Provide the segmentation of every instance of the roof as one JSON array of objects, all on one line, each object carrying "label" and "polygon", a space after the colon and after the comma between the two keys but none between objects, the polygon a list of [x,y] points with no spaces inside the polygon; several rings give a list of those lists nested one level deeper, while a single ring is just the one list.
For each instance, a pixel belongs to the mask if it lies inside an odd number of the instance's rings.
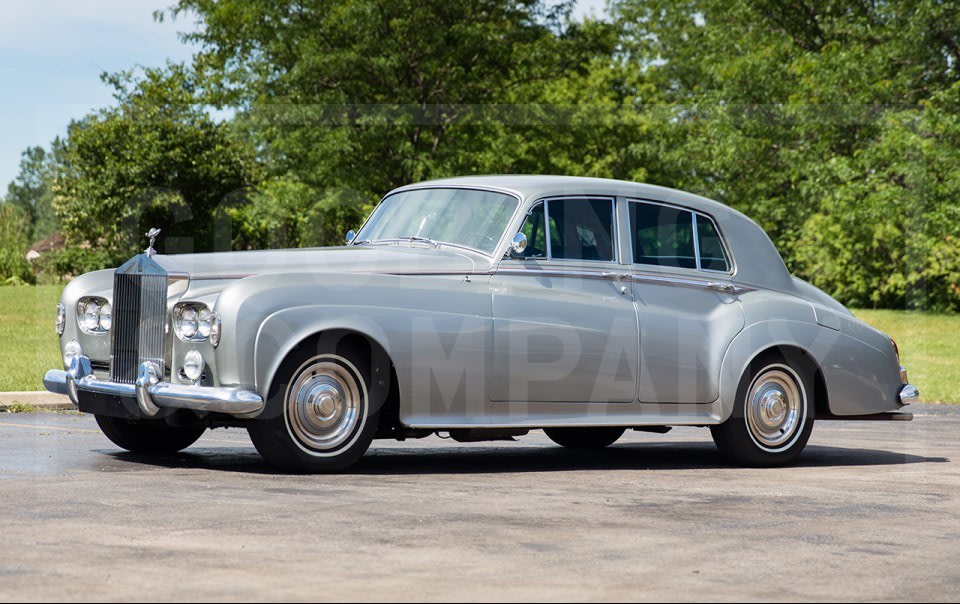
[{"label": "roof", "polygon": [[740,212],[720,202],[684,191],[656,185],[612,179],[553,175],[484,175],[447,178],[426,181],[401,187],[397,191],[447,186],[460,187],[472,187],[499,190],[517,195],[526,200],[546,197],[585,194],[619,196],[643,199],[650,199],[675,203],[704,211],[711,214],[735,214],[743,216]]}]

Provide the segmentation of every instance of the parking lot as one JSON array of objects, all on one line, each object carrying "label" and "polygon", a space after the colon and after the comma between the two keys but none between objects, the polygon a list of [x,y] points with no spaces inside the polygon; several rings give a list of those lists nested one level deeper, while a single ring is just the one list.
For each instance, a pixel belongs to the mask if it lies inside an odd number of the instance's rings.
[{"label": "parking lot", "polygon": [[403,443],[379,440],[352,473],[333,476],[277,475],[262,463],[243,430],[213,431],[181,455],[157,460],[122,453],[100,434],[92,417],[69,414],[0,414],[0,544],[0,597],[4,600],[194,600],[256,599],[275,600],[957,600],[960,593],[960,414],[953,407],[921,406],[914,422],[820,422],[799,464],[765,471],[725,465],[704,429],[678,428],[665,435],[630,432],[610,450],[587,454],[562,450],[537,431],[516,441],[464,445],[435,437]]}]

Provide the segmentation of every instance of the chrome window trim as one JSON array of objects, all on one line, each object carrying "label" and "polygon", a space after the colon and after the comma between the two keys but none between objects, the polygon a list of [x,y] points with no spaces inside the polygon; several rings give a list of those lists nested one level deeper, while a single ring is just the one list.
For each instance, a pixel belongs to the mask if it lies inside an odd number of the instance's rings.
[{"label": "chrome window trim", "polygon": [[[549,218],[549,205],[547,200],[543,200],[541,203],[543,207],[544,230],[546,239],[545,254],[545,260],[550,260],[552,257],[552,253],[551,234]],[[537,204],[536,201],[530,208],[536,208]]]},{"label": "chrome window trim", "polygon": [[527,268],[509,267],[500,268],[493,272],[498,275],[567,278],[571,277],[623,282],[623,281],[711,290],[732,295],[736,295],[750,291],[755,291],[754,288],[703,279],[636,273],[625,273],[618,271],[584,270],[570,269],[564,270],[556,267],[536,268]]},{"label": "chrome window trim", "polygon": [[[736,275],[737,271],[736,261],[731,252],[725,236],[718,223],[712,216],[701,211],[682,205],[644,198],[625,198],[627,204],[634,203],[644,203],[662,206],[692,213],[696,268],[692,269],[681,267],[665,267],[681,271],[691,271],[697,273],[707,273],[732,277]],[[699,245],[696,221],[696,216],[701,216],[710,221],[716,232],[729,267],[727,271],[719,271],[700,268]],[[634,235],[628,207],[627,216],[629,231],[627,235],[629,239],[630,263],[633,267],[642,266],[662,266],[635,262],[633,239]]]},{"label": "chrome window trim", "polygon": [[699,241],[697,223],[697,212],[691,212],[692,237],[694,250],[695,266],[697,270],[701,270],[702,266],[701,262]]}]

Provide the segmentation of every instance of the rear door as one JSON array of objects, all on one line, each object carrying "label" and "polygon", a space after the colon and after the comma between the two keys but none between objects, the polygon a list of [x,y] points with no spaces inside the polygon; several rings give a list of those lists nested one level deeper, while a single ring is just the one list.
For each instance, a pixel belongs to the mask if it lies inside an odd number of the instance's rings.
[{"label": "rear door", "polygon": [[641,349],[639,395],[640,402],[663,403],[711,403],[719,397],[719,373],[723,355],[735,335],[743,328],[744,320],[736,289],[728,282],[734,271],[732,261],[715,222],[709,217],[689,209],[652,201],[630,200],[627,206],[633,292],[639,316]]}]

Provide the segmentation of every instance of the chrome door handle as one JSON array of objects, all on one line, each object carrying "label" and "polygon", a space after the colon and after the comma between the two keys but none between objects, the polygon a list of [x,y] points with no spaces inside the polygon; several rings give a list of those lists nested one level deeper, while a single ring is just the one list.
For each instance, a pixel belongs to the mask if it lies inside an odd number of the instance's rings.
[{"label": "chrome door handle", "polygon": [[712,282],[707,283],[707,287],[721,292],[731,294],[735,294],[741,291],[741,289],[730,283]]},{"label": "chrome door handle", "polygon": [[616,281],[621,281],[625,280],[629,278],[629,274],[625,273],[615,272],[602,272],[600,277],[607,279],[612,279]]}]

